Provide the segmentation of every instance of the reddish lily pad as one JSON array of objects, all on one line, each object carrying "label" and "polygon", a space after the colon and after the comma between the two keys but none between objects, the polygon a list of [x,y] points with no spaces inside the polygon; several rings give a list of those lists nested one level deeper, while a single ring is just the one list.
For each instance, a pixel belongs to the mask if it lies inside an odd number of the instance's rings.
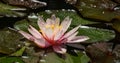
[{"label": "reddish lily pad", "polygon": [[91,63],[114,63],[115,59],[115,55],[113,54],[112,53],[112,44],[106,43],[98,43],[90,45],[86,48],[86,53],[87,53],[91,60]]}]

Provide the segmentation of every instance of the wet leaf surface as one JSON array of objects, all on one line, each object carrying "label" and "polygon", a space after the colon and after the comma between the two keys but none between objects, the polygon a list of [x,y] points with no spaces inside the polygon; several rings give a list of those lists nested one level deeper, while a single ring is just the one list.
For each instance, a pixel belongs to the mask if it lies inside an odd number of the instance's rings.
[{"label": "wet leaf surface", "polygon": [[[74,56],[69,54],[65,54],[65,59],[59,57],[54,53],[50,53],[46,54],[46,56],[42,57],[44,58],[40,60],[41,62],[42,63],[50,63],[48,62],[57,63],[88,63],[89,62],[89,58],[84,54],[80,52],[78,52],[78,56]],[[52,57],[52,58],[51,59],[51,57]]]},{"label": "wet leaf surface", "polygon": [[23,41],[20,41],[21,38],[22,40],[22,36],[18,33],[7,28],[6,29],[0,30],[0,38],[1,36],[0,41],[0,53],[10,54],[14,52],[18,49],[22,47],[23,45]]},{"label": "wet leaf surface", "polygon": [[26,15],[26,13],[18,12],[12,10],[14,9],[23,10],[21,9],[25,10],[25,8],[21,8],[13,6],[12,6],[5,4],[4,4],[0,2],[0,9],[1,7],[0,12],[0,17],[22,17]]},{"label": "wet leaf surface", "polygon": [[22,61],[23,60],[18,57],[1,57],[0,59],[0,63],[25,63]]},{"label": "wet leaf surface", "polygon": [[106,43],[98,43],[90,45],[86,48],[86,53],[87,53],[91,60],[91,63],[116,63],[114,62],[115,60],[115,56],[112,52],[112,44]]},{"label": "wet leaf surface", "polygon": [[34,9],[46,6],[47,4],[44,2],[39,1],[35,0],[2,0],[3,2],[8,4],[20,7],[24,7]]},{"label": "wet leaf surface", "polygon": [[79,31],[79,35],[89,36],[87,37],[91,38],[87,41],[90,42],[95,42],[104,41],[108,41],[114,38],[115,36],[115,35],[114,31],[103,29],[94,28],[90,27],[91,28],[80,28]]},{"label": "wet leaf surface", "polygon": [[44,54],[44,49],[43,52],[40,48],[38,52],[36,52],[34,47],[27,47],[23,55],[22,56],[23,61],[26,63],[38,63],[40,59],[41,59]]},{"label": "wet leaf surface", "polygon": [[77,5],[74,5],[79,11],[82,15],[83,17],[88,18],[95,19],[99,19],[95,21],[100,21],[101,20],[105,22],[109,22],[114,19],[120,19],[120,15],[119,8],[115,9],[117,8],[113,8],[115,7],[119,4],[115,4],[117,3],[110,1],[112,0],[77,0],[79,1],[75,4]]}]

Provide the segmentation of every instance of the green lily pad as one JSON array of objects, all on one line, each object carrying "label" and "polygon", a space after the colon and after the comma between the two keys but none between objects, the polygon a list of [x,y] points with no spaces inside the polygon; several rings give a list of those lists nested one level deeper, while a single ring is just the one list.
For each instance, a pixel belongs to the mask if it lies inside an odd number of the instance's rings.
[{"label": "green lily pad", "polygon": [[21,58],[17,57],[1,57],[0,59],[0,63],[24,63]]},{"label": "green lily pad", "polygon": [[104,41],[108,41],[114,38],[115,37],[115,33],[111,30],[102,29],[94,28],[89,27],[91,28],[80,28],[79,31],[79,35],[89,36],[87,37],[91,38],[87,41],[90,42],[95,42]]},{"label": "green lily pad", "polygon": [[19,8],[14,6],[10,6],[6,4],[4,4],[0,2],[0,9],[1,7],[0,12],[0,16],[3,17],[3,16],[10,17],[22,17],[26,15],[25,13],[13,11],[13,9],[22,9],[24,8]]},{"label": "green lily pad", "polygon": [[74,5],[79,11],[82,15],[83,17],[88,18],[101,20],[105,22],[109,22],[113,19],[120,19],[120,13],[118,9],[114,9],[114,8],[117,4],[116,3],[111,1],[112,0],[78,0],[77,4],[75,5]]},{"label": "green lily pad", "polygon": [[[54,53],[49,53],[45,55],[47,56],[45,56],[40,60],[41,62],[39,63],[88,63],[89,61],[89,59],[85,54],[78,52],[78,56],[74,56],[69,54],[65,54],[65,59],[59,57]],[[51,59],[51,57],[52,57],[52,58]]]},{"label": "green lily pad", "polygon": [[40,51],[36,52],[34,47],[26,47],[25,52],[25,54],[23,54],[21,59],[26,63],[38,63],[39,61],[42,57],[44,53],[44,50],[39,49],[39,50]]},{"label": "green lily pad", "polygon": [[29,22],[26,20],[22,20],[20,21],[19,21],[14,24],[14,28],[18,30],[28,31],[27,30],[28,26],[29,26]]},{"label": "green lily pad", "polygon": [[2,29],[4,30],[0,30],[0,38],[1,36],[0,41],[0,53],[9,54],[13,53],[14,52],[18,49],[22,47],[23,45],[23,41],[20,41],[21,38],[22,40],[22,36],[18,33],[9,29]]}]

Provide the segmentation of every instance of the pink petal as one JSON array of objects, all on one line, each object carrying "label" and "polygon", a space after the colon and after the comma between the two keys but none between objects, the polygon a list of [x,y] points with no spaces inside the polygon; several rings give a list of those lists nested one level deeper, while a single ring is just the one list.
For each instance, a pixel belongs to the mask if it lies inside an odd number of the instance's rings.
[{"label": "pink petal", "polygon": [[60,19],[58,18],[55,19],[55,24],[58,25],[60,24]]},{"label": "pink petal", "polygon": [[72,34],[66,39],[69,41],[73,39],[75,37],[77,37],[75,36],[79,33],[77,32],[76,32]]},{"label": "pink petal", "polygon": [[44,39],[35,39],[34,42],[35,44],[42,48],[44,48],[50,46],[50,44]]},{"label": "pink petal", "polygon": [[43,29],[41,28],[45,26],[45,21],[41,18],[43,17],[40,16],[37,22],[38,25],[40,29]]},{"label": "pink petal", "polygon": [[61,46],[53,46],[53,49],[56,53],[65,54],[67,50]]},{"label": "pink petal", "polygon": [[28,33],[20,30],[19,32],[18,30],[19,33],[23,35],[23,36],[29,40],[33,41],[34,37]]},{"label": "pink petal", "polygon": [[79,29],[80,25],[76,27],[65,34],[63,38],[67,38],[73,34]]},{"label": "pink petal", "polygon": [[40,32],[35,29],[35,28],[30,25],[28,29],[28,30],[35,38],[39,38],[40,40],[41,36]]},{"label": "pink petal", "polygon": [[89,39],[89,37],[85,36],[78,36],[69,41],[66,42],[68,43],[77,43],[85,41]]},{"label": "pink petal", "polygon": [[60,21],[61,20],[54,15],[56,14],[54,14],[51,16],[52,22],[53,20],[52,24],[59,25]]},{"label": "pink petal", "polygon": [[57,34],[56,33],[55,40],[58,40],[62,35],[63,37],[63,35],[67,30],[71,23],[72,19],[69,19],[69,17],[66,17],[63,21],[60,26],[63,28],[61,29],[60,30]]},{"label": "pink petal", "polygon": [[52,25],[54,21],[53,20],[48,18],[46,21],[47,26],[48,25]]},{"label": "pink petal", "polygon": [[69,27],[71,23],[71,22],[73,20],[68,17],[66,17],[61,24],[63,32],[63,34],[66,32]]}]

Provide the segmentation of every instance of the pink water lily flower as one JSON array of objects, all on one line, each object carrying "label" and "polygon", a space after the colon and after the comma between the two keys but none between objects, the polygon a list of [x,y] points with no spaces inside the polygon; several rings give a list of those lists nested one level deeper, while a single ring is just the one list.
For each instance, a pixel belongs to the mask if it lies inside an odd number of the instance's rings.
[{"label": "pink water lily flower", "polygon": [[33,27],[32,27],[30,24],[28,29],[29,33],[25,32],[21,30],[19,30],[19,34],[20,33],[26,38],[31,41],[32,41],[40,47],[42,48],[46,48],[52,46],[53,50],[57,53],[63,54],[66,53],[66,48],[62,47],[63,44],[70,43],[77,43],[82,42],[89,39],[87,36],[76,36],[78,33],[77,29],[78,30],[80,26],[78,26],[74,28],[68,32],[66,32],[69,27],[71,23],[72,19],[71,19],[68,17],[66,17],[60,24],[60,19],[55,17],[55,15],[52,15],[50,19],[49,17],[46,21],[46,22],[41,18],[43,17],[39,17],[38,21],[37,23],[40,29],[38,30]]}]

